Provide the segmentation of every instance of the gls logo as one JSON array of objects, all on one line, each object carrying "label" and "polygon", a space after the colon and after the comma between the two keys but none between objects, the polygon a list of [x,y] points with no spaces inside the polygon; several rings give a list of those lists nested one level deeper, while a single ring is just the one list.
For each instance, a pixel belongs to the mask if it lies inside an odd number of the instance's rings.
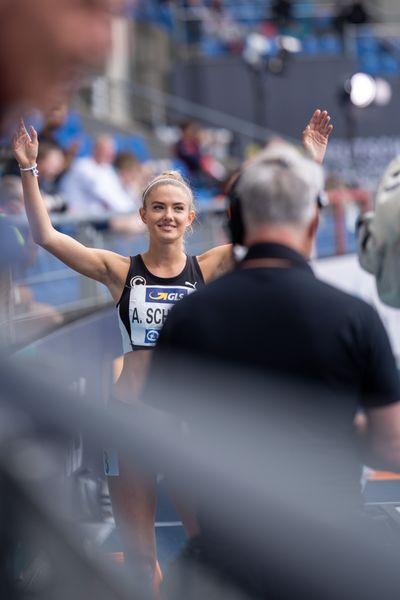
[{"label": "gls logo", "polygon": [[163,303],[174,303],[186,296],[188,294],[188,290],[180,288],[158,288],[152,289],[146,288],[146,302]]}]

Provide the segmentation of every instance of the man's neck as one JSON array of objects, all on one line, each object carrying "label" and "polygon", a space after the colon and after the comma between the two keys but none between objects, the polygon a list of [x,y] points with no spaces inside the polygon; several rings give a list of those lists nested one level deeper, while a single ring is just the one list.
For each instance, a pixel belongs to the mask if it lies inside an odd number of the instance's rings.
[{"label": "man's neck", "polygon": [[245,246],[250,247],[256,244],[263,243],[274,243],[286,246],[297,252],[308,259],[310,255],[310,253],[305,241],[304,235],[293,228],[289,227],[275,227],[263,226],[246,234],[245,241]]}]

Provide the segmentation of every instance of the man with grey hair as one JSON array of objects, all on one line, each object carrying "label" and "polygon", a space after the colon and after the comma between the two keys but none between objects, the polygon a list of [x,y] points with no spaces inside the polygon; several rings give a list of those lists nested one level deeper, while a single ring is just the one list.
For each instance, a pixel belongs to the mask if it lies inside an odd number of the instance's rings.
[{"label": "man with grey hair", "polygon": [[[400,385],[395,363],[386,332],[375,310],[361,299],[349,295],[317,279],[308,263],[314,246],[319,217],[318,195],[324,186],[322,168],[286,144],[280,143],[272,146],[244,167],[231,192],[231,230],[234,243],[244,245],[246,253],[233,272],[221,277],[173,307],[162,330],[154,355],[145,395],[146,401],[183,419],[195,433],[194,439],[203,441],[206,454],[211,455],[209,448],[223,446],[222,452],[245,470],[238,476],[246,480],[249,470],[255,471],[256,484],[246,492],[248,506],[234,507],[238,491],[225,494],[225,513],[251,527],[256,499],[249,494],[252,489],[273,489],[290,508],[285,518],[274,510],[258,513],[256,531],[265,525],[266,534],[288,548],[299,542],[286,524],[295,521],[295,530],[302,522],[296,512],[300,506],[317,515],[311,554],[315,559],[315,571],[327,564],[319,554],[320,534],[319,523],[344,509],[350,523],[358,522],[364,513],[360,482],[362,468],[353,422],[360,408],[365,418],[365,463],[390,470],[400,470]],[[237,575],[250,597],[266,597],[271,554],[264,565],[262,555],[256,568],[249,564],[248,553],[236,545],[236,559],[230,557],[235,547],[228,533],[218,530],[200,510],[200,536],[197,547],[187,549],[186,555],[200,556],[203,563],[218,567],[222,578]],[[338,548],[331,549],[336,557],[347,556],[351,571],[352,562],[344,543],[339,542]],[[285,390],[271,390],[271,381],[285,382]],[[277,597],[287,597],[280,590],[288,579],[277,582]],[[213,491],[209,485],[201,495],[201,505]],[[255,392],[253,383],[259,376],[264,382]],[[286,572],[290,565],[284,564],[277,568]],[[276,530],[276,523],[289,530]],[[288,382],[292,391],[286,394]],[[164,386],[168,380],[168,395]]]},{"label": "man with grey hair", "polygon": [[[289,245],[299,246],[308,226],[312,225],[308,242],[312,241],[318,222],[318,196],[323,188],[323,171],[320,165],[304,157],[294,148],[283,142],[276,142],[263,152],[245,168],[235,186],[238,196],[242,198],[241,207],[243,214],[243,223],[246,233],[245,247],[249,247],[260,240],[269,241],[271,236],[275,239],[283,235],[284,240],[291,240]],[[296,248],[309,257],[311,250],[307,248]]]}]

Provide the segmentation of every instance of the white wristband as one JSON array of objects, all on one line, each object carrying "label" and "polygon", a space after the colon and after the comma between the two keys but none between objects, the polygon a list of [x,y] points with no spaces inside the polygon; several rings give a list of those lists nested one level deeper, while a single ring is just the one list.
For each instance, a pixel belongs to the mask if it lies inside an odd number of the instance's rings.
[{"label": "white wristband", "polygon": [[21,172],[25,172],[32,171],[33,176],[38,177],[39,173],[36,162],[35,164],[29,167],[25,168],[24,168],[19,165],[19,168]]}]

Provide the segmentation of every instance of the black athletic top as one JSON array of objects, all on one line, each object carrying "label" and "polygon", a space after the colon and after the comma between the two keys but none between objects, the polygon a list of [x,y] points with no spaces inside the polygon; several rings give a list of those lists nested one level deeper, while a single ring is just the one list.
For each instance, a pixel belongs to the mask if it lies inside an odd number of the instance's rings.
[{"label": "black athletic top", "polygon": [[180,274],[174,277],[165,278],[154,275],[146,267],[140,254],[130,258],[130,266],[122,295],[117,305],[119,322],[122,338],[124,354],[139,349],[150,349],[155,346],[161,329],[172,306],[179,300],[196,290],[198,285],[204,284],[204,279],[196,257],[187,255],[186,265]]}]

